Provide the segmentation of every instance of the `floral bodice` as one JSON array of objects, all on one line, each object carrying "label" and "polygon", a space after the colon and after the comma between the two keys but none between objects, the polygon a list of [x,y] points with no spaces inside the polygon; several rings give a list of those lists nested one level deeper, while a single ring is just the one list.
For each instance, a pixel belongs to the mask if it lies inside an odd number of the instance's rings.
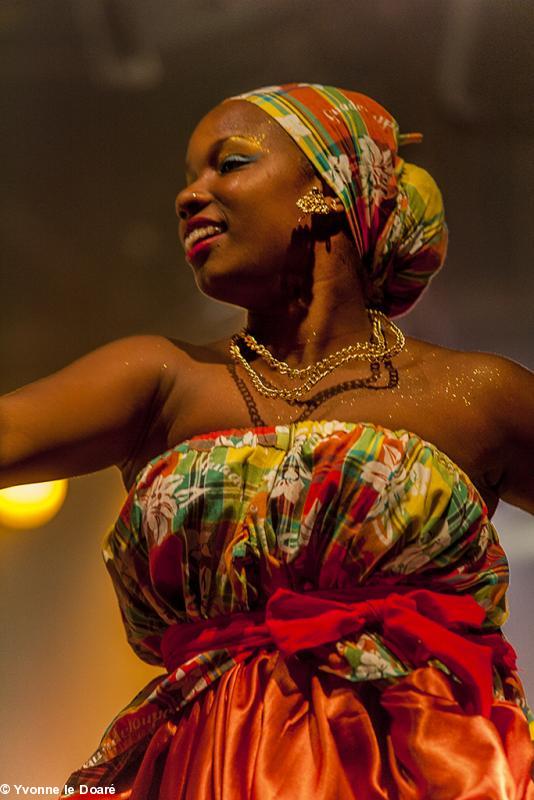
[{"label": "floral bodice", "polygon": [[[155,458],[138,474],[116,523],[104,541],[104,557],[117,594],[128,640],[139,657],[162,666],[162,638],[169,626],[262,609],[276,589],[353,591],[412,587],[473,597],[485,610],[484,631],[497,631],[506,618],[507,561],[480,495],[467,475],[435,446],[404,430],[391,431],[374,424],[308,420],[284,425],[243,430],[235,429],[194,436]],[[124,752],[236,663],[231,653],[223,649],[201,654],[169,673],[157,676],[111,724],[99,748],[86,766],[97,765]],[[318,667],[352,681],[393,681],[408,674],[414,666],[400,658],[376,630],[361,630],[357,635],[326,644],[314,652]],[[495,673],[494,691],[528,709],[516,672]],[[433,664],[447,672],[447,667],[436,659]]]}]

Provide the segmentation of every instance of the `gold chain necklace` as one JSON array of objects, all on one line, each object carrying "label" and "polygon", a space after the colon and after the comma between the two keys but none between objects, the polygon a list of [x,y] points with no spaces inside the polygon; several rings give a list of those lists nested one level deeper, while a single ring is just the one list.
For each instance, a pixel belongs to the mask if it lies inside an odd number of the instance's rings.
[{"label": "gold chain necklace", "polygon": [[[285,362],[278,360],[245,329],[232,337],[230,344],[230,353],[234,361],[241,363],[248,374],[255,388],[263,395],[272,398],[281,398],[287,400],[300,400],[319,381],[343,364],[353,359],[364,360],[371,363],[388,361],[402,350],[405,344],[405,337],[398,327],[381,312],[369,308],[368,312],[372,328],[371,341],[347,346],[305,368],[292,368]],[[304,383],[299,386],[290,388],[278,387],[257,373],[242,354],[239,343],[242,339],[248,347],[266,360],[270,367],[292,378],[305,378]],[[393,338],[393,344],[388,347],[384,327],[389,328]]]},{"label": "gold chain necklace", "polygon": [[387,317],[374,310],[368,310],[371,327],[371,341],[363,343],[359,342],[354,345],[349,345],[304,368],[291,368],[286,362],[276,359],[264,345],[258,343],[254,336],[244,329],[236,336],[244,341],[251,350],[264,358],[270,367],[276,370],[281,374],[286,374],[292,378],[303,378],[312,373],[328,367],[338,359],[346,357],[367,360],[376,360],[379,353],[383,358],[386,351],[385,339],[381,324],[383,319],[388,322]]},{"label": "gold chain necklace", "polygon": [[[398,384],[398,372],[389,360],[384,363],[388,373],[388,383],[379,382],[381,375],[381,365],[378,361],[370,363],[371,375],[366,378],[350,380],[325,389],[305,400],[285,400],[290,406],[305,406],[292,421],[293,422],[305,420],[324,402],[341,393],[357,389],[382,390],[395,388]],[[237,386],[247,406],[253,426],[266,426],[267,424],[260,415],[257,404],[245,383],[237,374],[235,364],[231,362],[226,365],[229,372]]]}]

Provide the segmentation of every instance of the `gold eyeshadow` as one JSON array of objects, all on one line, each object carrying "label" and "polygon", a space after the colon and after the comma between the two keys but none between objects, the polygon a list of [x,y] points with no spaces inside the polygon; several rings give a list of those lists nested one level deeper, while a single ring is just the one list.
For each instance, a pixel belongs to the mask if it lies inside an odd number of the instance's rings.
[{"label": "gold eyeshadow", "polygon": [[265,137],[264,135],[260,136],[254,135],[250,136],[244,135],[234,135],[228,137],[221,146],[221,150],[227,143],[231,144],[243,142],[254,146],[258,149],[264,149],[263,141]]},{"label": "gold eyeshadow", "polygon": [[[220,158],[222,154],[230,148],[240,144],[246,144],[253,147],[255,151],[262,151],[267,154],[270,151],[264,145],[265,134],[251,135],[245,135],[236,134],[220,139],[211,146],[212,157]],[[186,171],[185,180],[187,186],[194,178],[189,179],[190,174],[186,163]]]}]

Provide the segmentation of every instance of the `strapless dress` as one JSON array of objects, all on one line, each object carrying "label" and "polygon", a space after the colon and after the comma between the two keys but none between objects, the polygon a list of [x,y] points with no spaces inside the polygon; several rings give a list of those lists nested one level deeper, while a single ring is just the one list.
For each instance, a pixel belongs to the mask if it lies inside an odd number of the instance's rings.
[{"label": "strapless dress", "polygon": [[121,800],[275,800],[421,799],[444,800],[521,800],[534,798],[531,714],[516,669],[514,652],[499,630],[507,615],[508,564],[483,500],[468,476],[438,448],[412,433],[371,424],[308,420],[278,426],[220,431],[196,435],[151,460],[139,473],[114,526],[105,538],[103,555],[116,591],[128,641],[139,657],[164,669],[112,720],[94,754],[66,782],[64,797],[80,797],[93,787],[111,787]]}]

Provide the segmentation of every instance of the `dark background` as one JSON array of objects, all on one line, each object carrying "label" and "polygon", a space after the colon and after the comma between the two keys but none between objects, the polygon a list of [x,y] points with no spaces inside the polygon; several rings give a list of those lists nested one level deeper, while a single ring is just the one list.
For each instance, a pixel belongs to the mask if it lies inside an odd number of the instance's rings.
[{"label": "dark background", "polygon": [[534,71],[533,66],[534,4],[517,0],[341,0],[337,2],[268,0],[4,0],[0,14],[4,144],[1,220],[5,269],[2,286],[2,387],[4,391],[45,374],[101,343],[129,333],[151,331],[194,340],[213,338],[219,321],[233,315],[233,309],[208,301],[197,292],[177,241],[173,202],[183,180],[183,156],[188,136],[199,117],[222,98],[257,86],[296,80],[329,83],[369,93],[394,113],[403,130],[422,130],[425,143],[404,150],[404,155],[432,171],[444,194],[451,237],[447,265],[425,300],[406,321],[409,332],[454,347],[495,351],[532,364],[533,296]]},{"label": "dark background", "polygon": [[[533,184],[534,180],[534,5],[526,0],[122,0],[5,0],[0,5],[0,83],[2,90],[3,159],[0,222],[2,236],[0,391],[8,391],[54,370],[97,345],[130,333],[153,332],[194,341],[214,339],[236,328],[241,318],[237,309],[212,302],[198,293],[177,241],[174,198],[183,181],[183,156],[188,136],[200,116],[224,97],[263,85],[300,80],[338,85],[371,95],[395,115],[403,131],[423,131],[424,144],[403,151],[403,155],[430,170],[443,191],[450,230],[448,262],[421,303],[401,324],[407,332],[451,347],[498,352],[534,368]],[[145,680],[124,644],[114,600],[98,560],[98,539],[119,509],[122,491],[114,472],[73,480],[65,508],[54,521],[34,533],[1,532],[1,579],[6,601],[1,630],[6,642],[2,688],[7,739],[5,780],[58,782],[92,752],[105,725]],[[534,645],[529,635],[534,559],[533,518],[503,505],[495,518],[511,560],[513,621],[507,630],[520,652],[525,681],[534,696]]]}]

